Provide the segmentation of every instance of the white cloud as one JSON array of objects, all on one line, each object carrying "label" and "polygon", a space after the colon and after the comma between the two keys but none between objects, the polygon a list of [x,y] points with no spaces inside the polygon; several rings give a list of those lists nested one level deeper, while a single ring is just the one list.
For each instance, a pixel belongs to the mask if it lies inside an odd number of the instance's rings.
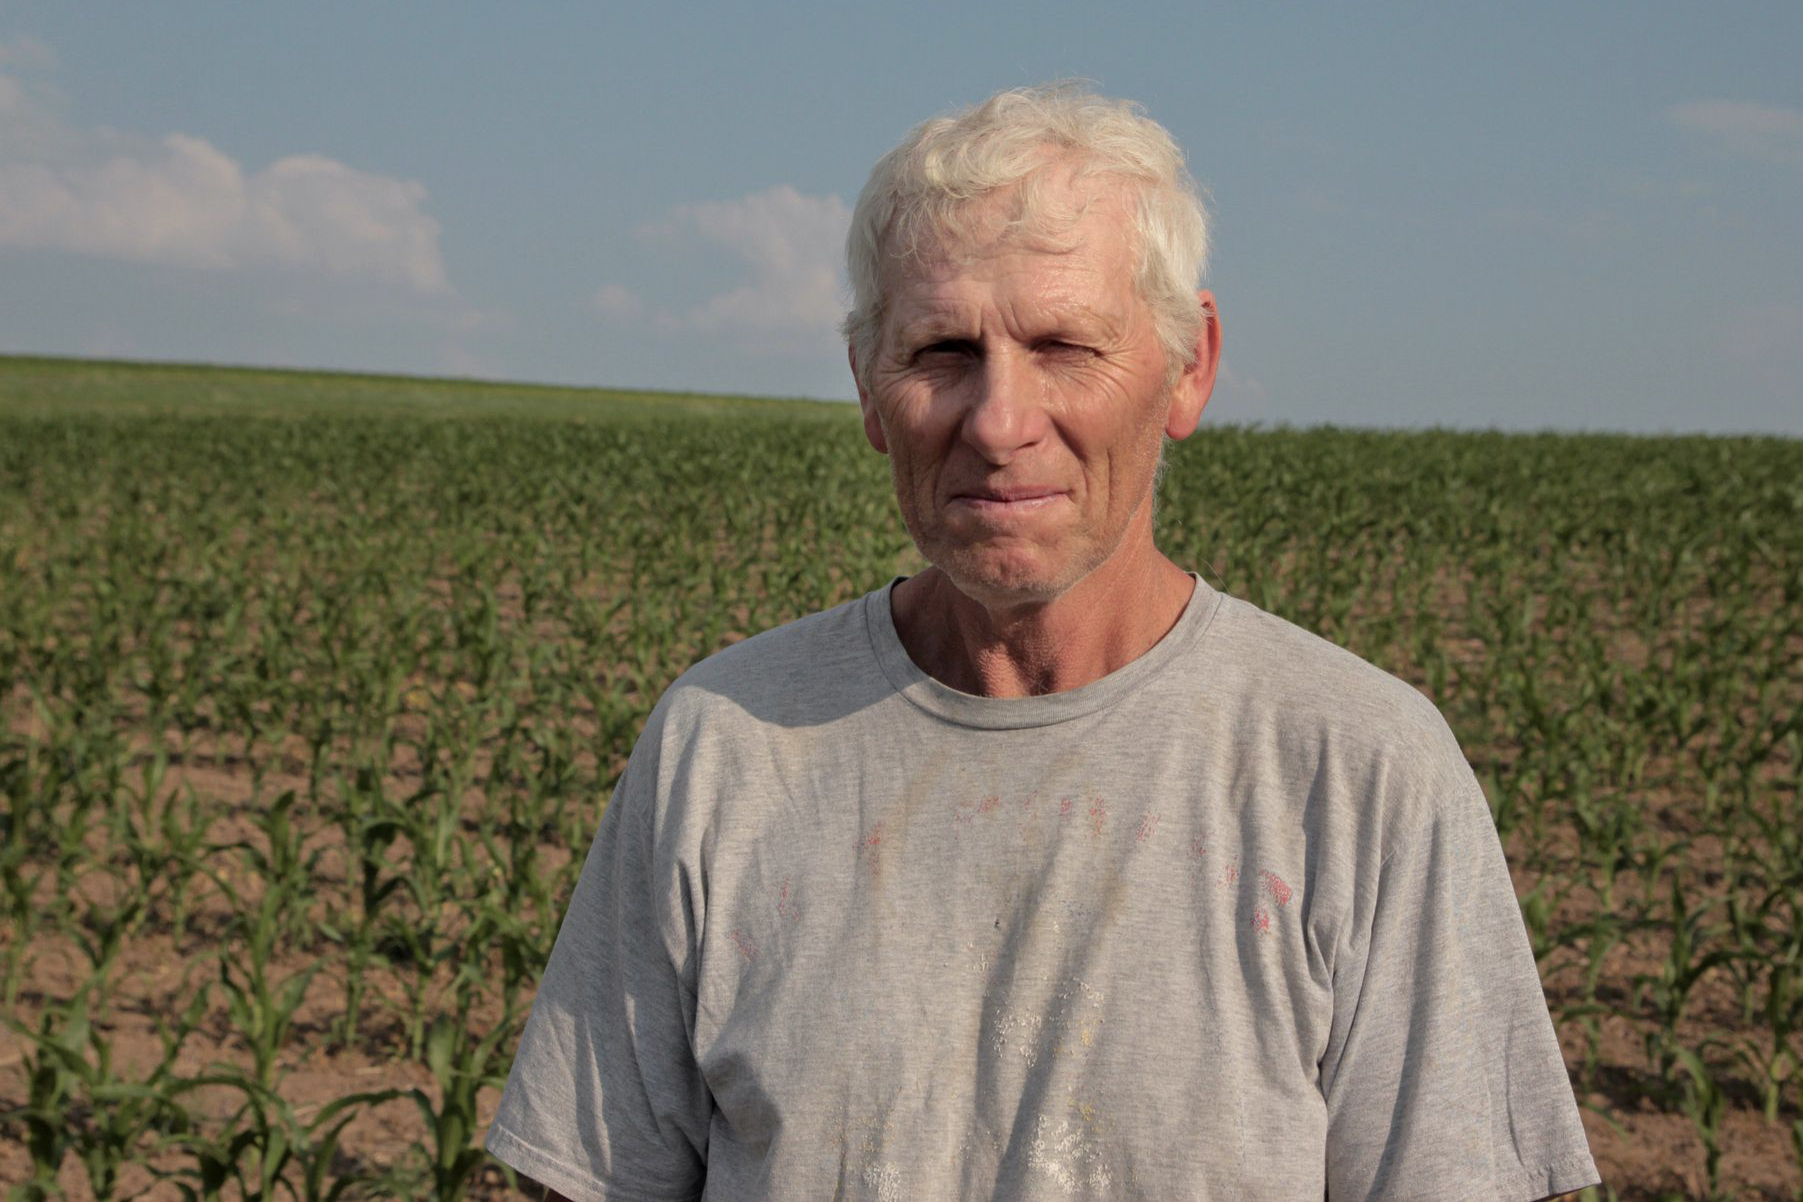
[{"label": "white cloud", "polygon": [[496,380],[505,378],[505,372],[499,360],[473,352],[460,345],[453,345],[446,348],[442,357],[442,367],[452,375],[472,379]]},{"label": "white cloud", "polygon": [[1786,165],[1803,165],[1803,112],[1776,106],[1716,99],[1676,104],[1667,113],[1677,127],[1713,136],[1730,152]]},{"label": "white cloud", "polygon": [[[427,191],[419,183],[359,170],[320,155],[289,155],[253,173],[206,140],[179,132],[156,139],[71,126],[62,120],[45,93],[0,74],[0,247],[49,249],[105,258],[216,271],[271,268],[314,276],[375,281],[427,296],[451,295],[439,246],[440,224],[423,209]],[[0,62],[18,62],[21,55],[48,62],[48,50],[22,51],[10,42]]]},{"label": "white cloud", "polygon": [[21,36],[0,41],[0,65],[25,70],[50,70],[56,66],[56,57],[47,45],[29,36]]},{"label": "white cloud", "polygon": [[850,208],[835,194],[815,198],[785,184],[735,200],[679,206],[667,219],[640,232],[651,237],[698,238],[728,252],[749,269],[749,279],[741,285],[715,294],[678,317],[674,323],[688,328],[742,335],[750,341],[769,336],[784,344],[800,335],[812,342],[832,332],[845,311],[839,276],[844,240],[850,219]]},{"label": "white cloud", "polygon": [[643,311],[643,303],[631,289],[617,283],[608,283],[601,286],[591,298],[592,305],[601,316],[613,320],[626,320],[637,316]]},{"label": "white cloud", "polygon": [[[61,103],[61,96],[43,80],[29,77],[29,72],[8,69],[5,55],[0,55],[0,166],[14,161],[43,159],[58,154],[70,140],[68,132],[55,115]],[[11,51],[11,46],[1,48]]]}]

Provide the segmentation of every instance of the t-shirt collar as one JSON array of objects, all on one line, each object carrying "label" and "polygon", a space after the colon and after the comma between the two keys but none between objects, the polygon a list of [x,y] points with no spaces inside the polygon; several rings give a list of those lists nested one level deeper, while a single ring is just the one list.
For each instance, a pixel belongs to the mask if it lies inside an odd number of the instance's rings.
[{"label": "t-shirt collar", "polygon": [[964,693],[931,677],[911,660],[894,625],[891,594],[903,576],[866,595],[863,601],[871,647],[885,676],[901,695],[923,711],[959,725],[988,729],[1018,729],[1045,726],[1081,717],[1108,707],[1145,684],[1185,651],[1207,629],[1222,596],[1191,572],[1196,587],[1176,624],[1145,654],[1100,679],[1071,690],[1025,698],[991,698]]}]

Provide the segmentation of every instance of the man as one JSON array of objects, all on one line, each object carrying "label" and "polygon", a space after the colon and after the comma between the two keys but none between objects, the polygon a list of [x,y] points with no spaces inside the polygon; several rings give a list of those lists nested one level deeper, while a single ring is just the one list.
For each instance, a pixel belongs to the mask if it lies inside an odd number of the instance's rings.
[{"label": "man", "polygon": [[855,306],[845,326],[868,440],[891,460],[900,511],[931,568],[853,602],[741,643],[687,672],[658,704],[619,784],[573,898],[487,1146],[561,1195],[582,1198],[1393,1197],[1543,1198],[1596,1180],[1484,797],[1442,720],[1420,694],[1333,646],[1208,587],[1154,547],[1153,496],[1163,440],[1191,433],[1211,392],[1222,339],[1210,293],[1196,291],[1206,247],[1205,214],[1169,135],[1129,105],[1056,86],[1001,94],[977,109],[923,124],[878,164],[857,206],[849,247]]}]

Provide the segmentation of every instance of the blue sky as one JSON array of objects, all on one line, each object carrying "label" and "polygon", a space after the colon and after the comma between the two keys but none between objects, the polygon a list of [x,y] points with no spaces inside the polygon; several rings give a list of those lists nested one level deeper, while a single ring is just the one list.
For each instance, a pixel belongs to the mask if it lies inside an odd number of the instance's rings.
[{"label": "blue sky", "polygon": [[1140,102],[1176,135],[1212,196],[1227,368],[1208,418],[1214,422],[1803,433],[1803,4],[1265,5],[1143,4],[1109,12],[1078,4],[745,5],[217,3],[85,5],[11,0],[0,9],[0,351],[283,365],[836,398],[853,395],[834,326],[842,307],[839,239],[869,164],[919,119],[1005,87],[1075,75]]}]

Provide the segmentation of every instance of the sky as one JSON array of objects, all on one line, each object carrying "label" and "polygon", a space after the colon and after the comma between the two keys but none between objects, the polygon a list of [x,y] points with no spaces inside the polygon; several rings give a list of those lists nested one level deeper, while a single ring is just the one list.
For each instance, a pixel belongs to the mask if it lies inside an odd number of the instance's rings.
[{"label": "sky", "polygon": [[841,246],[851,207],[873,161],[918,121],[1011,87],[1071,76],[1137,102],[1174,133],[1210,196],[1225,363],[1206,421],[1226,423],[1803,434],[1803,3],[1284,4],[847,4],[385,3],[71,5],[59,0],[0,0],[0,352],[231,363],[840,399],[854,396],[836,326],[845,306]]}]

